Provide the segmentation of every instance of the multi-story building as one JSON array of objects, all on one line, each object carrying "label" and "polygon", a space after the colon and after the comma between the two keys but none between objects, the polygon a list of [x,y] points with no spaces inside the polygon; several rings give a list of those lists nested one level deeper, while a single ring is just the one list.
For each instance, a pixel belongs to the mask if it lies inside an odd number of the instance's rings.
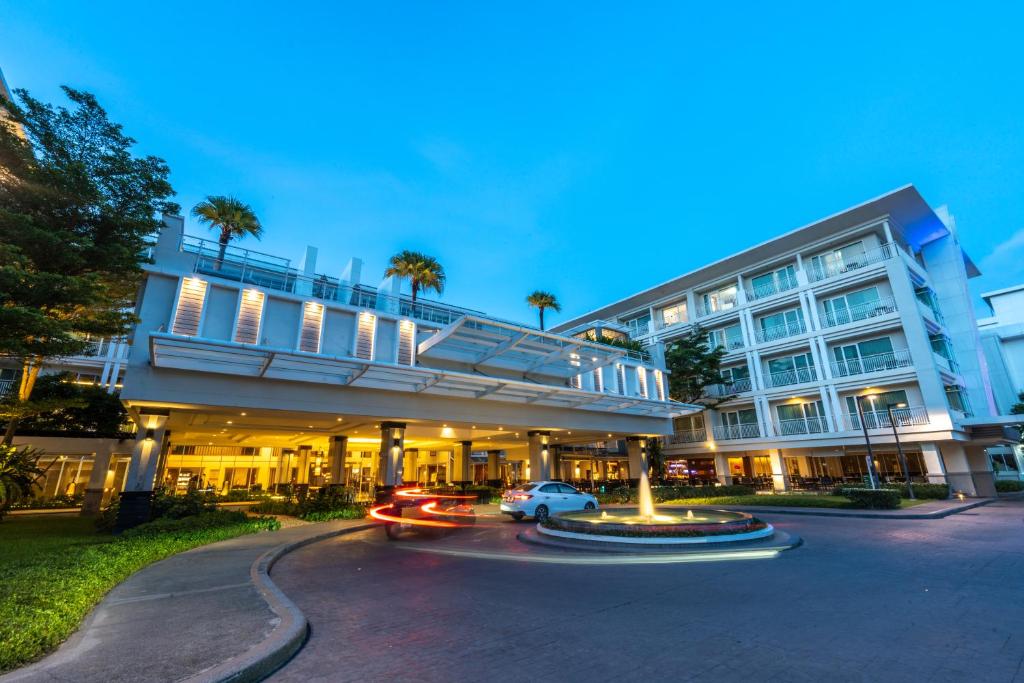
[{"label": "multi-story building", "polygon": [[910,476],[948,483],[971,495],[993,492],[991,466],[985,448],[1008,440],[993,399],[967,284],[979,271],[960,245],[954,219],[943,207],[934,211],[910,185],[780,236],[556,326],[555,331],[583,335],[597,326],[656,347],[701,327],[710,345],[723,348],[722,383],[708,388],[703,413],[677,417],[674,434],[665,441],[672,470],[693,477],[748,482],[781,490],[870,477],[867,458],[870,443],[875,471],[883,477],[903,478],[895,440],[901,442]]},{"label": "multi-story building", "polygon": [[[1000,414],[1010,414],[1017,404],[1024,403],[1021,397],[1024,392],[1024,284],[986,293],[982,297],[991,315],[978,321],[981,339],[996,404]],[[1021,477],[1024,473],[1024,448],[1020,443],[999,448],[991,448],[990,452],[997,475],[1001,477]],[[1015,418],[1024,423],[1024,414]]]}]

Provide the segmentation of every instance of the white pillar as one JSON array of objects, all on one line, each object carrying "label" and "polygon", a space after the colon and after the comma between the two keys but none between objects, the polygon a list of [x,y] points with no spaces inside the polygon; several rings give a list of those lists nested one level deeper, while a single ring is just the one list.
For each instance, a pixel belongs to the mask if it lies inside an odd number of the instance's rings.
[{"label": "white pillar", "polygon": [[403,482],[419,484],[419,478],[418,466],[419,462],[419,449],[405,449],[403,456],[403,466],[402,470],[403,474]]},{"label": "white pillar", "polygon": [[942,457],[936,444],[925,442],[920,444],[922,456],[928,483],[946,483],[946,471]]},{"label": "white pillar", "polygon": [[378,470],[378,479],[380,484],[384,486],[400,486],[403,480],[404,438],[406,424],[397,422],[381,422],[381,439],[380,462]]},{"label": "white pillar", "polygon": [[726,454],[720,453],[716,453],[714,456],[715,467],[718,480],[722,485],[731,485],[733,481],[731,472],[729,468],[728,457]]},{"label": "white pillar", "polygon": [[786,469],[782,450],[778,449],[769,450],[769,455],[773,481],[775,491],[779,492],[789,490],[790,486],[788,473]]},{"label": "white pillar", "polygon": [[336,485],[344,484],[344,465],[347,453],[347,447],[348,437],[344,436],[332,436],[328,448],[328,458],[330,475],[329,484]]},{"label": "white pillar", "polygon": [[472,477],[470,469],[471,463],[472,441],[462,441],[457,444],[455,451],[454,468],[452,479],[455,482],[470,482]]},{"label": "white pillar", "polygon": [[550,479],[552,474],[551,467],[551,457],[549,445],[550,437],[550,431],[529,431],[528,440],[530,471],[530,480],[535,481],[541,481]]},{"label": "white pillar", "polygon": [[140,412],[138,420],[138,429],[125,488],[126,491],[152,491],[165,435],[169,411],[154,410],[153,412]]},{"label": "white pillar", "polygon": [[501,451],[497,450],[491,450],[487,452],[487,459],[486,472],[488,480],[495,480],[500,478],[499,467],[500,455]]},{"label": "white pillar", "polygon": [[997,493],[995,487],[995,482],[990,459],[984,446],[972,444],[966,444],[965,450],[974,488],[974,495],[981,497],[995,497]]},{"label": "white pillar", "polygon": [[629,473],[630,480],[639,480],[643,473],[647,472],[646,449],[644,448],[645,438],[636,436],[631,436],[626,439]]},{"label": "white pillar", "polygon": [[85,516],[97,514],[101,511],[110,465],[112,447],[104,441],[100,441],[100,447],[94,455],[93,466],[85,491],[81,514]]}]

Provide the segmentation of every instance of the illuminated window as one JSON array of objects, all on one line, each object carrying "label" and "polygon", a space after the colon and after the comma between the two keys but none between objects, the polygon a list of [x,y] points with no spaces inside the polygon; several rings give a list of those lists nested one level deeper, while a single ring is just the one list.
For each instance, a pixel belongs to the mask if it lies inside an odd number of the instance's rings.
[{"label": "illuminated window", "polygon": [[358,316],[356,335],[355,353],[355,357],[367,360],[373,360],[374,354],[374,343],[376,323],[376,315],[366,312],[361,312]]},{"label": "illuminated window", "polygon": [[656,369],[654,372],[657,397],[659,401],[665,401],[665,396],[664,377],[662,372]]},{"label": "illuminated window", "polygon": [[582,376],[578,374],[571,377],[570,380],[572,388],[577,389],[581,389],[582,383]]},{"label": "illuminated window", "polygon": [[197,336],[199,329],[208,283],[195,277],[182,279],[172,330],[173,334],[187,336]]},{"label": "illuminated window", "polygon": [[265,296],[263,292],[253,289],[246,289],[241,292],[238,317],[235,333],[235,341],[244,344],[259,344],[259,336]]},{"label": "illuminated window", "polygon": [[664,326],[668,326],[680,323],[687,322],[687,301],[682,301],[665,308],[661,310],[662,322]]},{"label": "illuminated window", "polygon": [[637,367],[637,373],[640,397],[648,398],[647,376],[644,367]]},{"label": "illuminated window", "polygon": [[618,388],[618,392],[623,395],[626,394],[626,379],[625,366],[620,363],[616,365]]},{"label": "illuminated window", "polygon": [[402,320],[399,324],[399,341],[397,357],[399,365],[414,365],[415,329],[415,323],[409,320]]},{"label": "illuminated window", "polygon": [[603,380],[603,376],[600,368],[595,368],[593,372],[594,390],[598,392],[604,392]]},{"label": "illuminated window", "polygon": [[303,313],[299,344],[299,350],[312,353],[319,353],[320,349],[324,305],[314,302],[306,302],[303,308]]}]

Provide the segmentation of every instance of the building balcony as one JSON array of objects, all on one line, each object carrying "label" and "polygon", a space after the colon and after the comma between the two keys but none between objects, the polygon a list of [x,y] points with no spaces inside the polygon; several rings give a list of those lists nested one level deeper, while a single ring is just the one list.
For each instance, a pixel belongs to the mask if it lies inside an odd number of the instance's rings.
[{"label": "building balcony", "polygon": [[706,439],[706,429],[693,429],[674,433],[666,438],[667,444],[687,444],[704,442]]},{"label": "building balcony", "polygon": [[897,309],[894,297],[886,297],[847,308],[823,313],[821,317],[821,324],[823,328],[830,328],[894,313]]},{"label": "building balcony", "polygon": [[842,361],[832,361],[830,364],[833,376],[838,378],[887,371],[912,366],[912,359],[908,349],[897,349],[892,352],[863,356],[858,359],[850,359]]},{"label": "building balcony", "polygon": [[761,438],[761,433],[760,426],[754,422],[748,424],[726,425],[717,425],[712,427],[713,438],[720,441],[743,439]]},{"label": "building balcony", "polygon": [[809,282],[816,282],[849,273],[892,258],[896,254],[897,248],[891,243],[885,243],[874,249],[866,251],[862,256],[847,263],[835,263],[809,268],[807,272]]},{"label": "building balcony", "polygon": [[730,311],[735,312],[738,307],[738,302],[734,302],[727,305],[719,305],[708,308],[705,307],[702,302],[698,301],[696,307],[696,318],[703,318],[719,314],[729,313]]},{"label": "building balcony", "polygon": [[752,390],[751,378],[745,378],[706,386],[705,391],[709,397],[720,398],[748,392]]},{"label": "building balcony", "polygon": [[760,328],[756,330],[756,338],[758,343],[766,343],[775,341],[802,334],[807,331],[806,323],[802,319],[797,321],[765,328]]},{"label": "building balcony", "polygon": [[799,368],[792,370],[767,374],[765,377],[766,386],[770,388],[780,387],[816,381],[818,378],[816,370],[813,366],[806,368]]},{"label": "building balcony", "polygon": [[[896,427],[919,426],[930,424],[930,420],[927,409],[923,406],[912,406],[904,408],[895,408],[891,411]],[[864,423],[868,429],[892,429],[893,425],[887,410],[864,411]],[[858,430],[863,429],[858,413],[851,413],[847,415],[849,429]]]},{"label": "building balcony", "polygon": [[806,434],[815,434],[828,433],[830,430],[826,419],[820,416],[797,419],[776,420],[776,430],[779,436],[786,436]]},{"label": "building balcony", "polygon": [[748,302],[752,302],[792,290],[798,287],[798,283],[795,277],[782,279],[771,283],[745,289],[746,297]]}]

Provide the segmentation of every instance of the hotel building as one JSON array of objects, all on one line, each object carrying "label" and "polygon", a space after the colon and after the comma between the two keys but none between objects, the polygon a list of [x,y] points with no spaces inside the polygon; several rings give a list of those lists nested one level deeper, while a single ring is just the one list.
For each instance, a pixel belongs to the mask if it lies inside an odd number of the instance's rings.
[{"label": "hotel building", "polygon": [[780,236],[559,325],[554,331],[585,336],[597,329],[605,334],[627,336],[655,348],[679,338],[700,325],[710,344],[725,349],[720,383],[707,389],[702,413],[677,417],[665,447],[670,470],[691,478],[749,482],[764,489],[819,488],[824,483],[859,480],[868,475],[867,449],[870,442],[875,471],[884,477],[902,478],[896,439],[901,443],[911,477],[946,482],[971,496],[994,493],[988,448],[1008,443],[1014,434],[996,407],[967,284],[979,271],[960,245],[953,216],[944,208],[932,209],[911,185]]}]

